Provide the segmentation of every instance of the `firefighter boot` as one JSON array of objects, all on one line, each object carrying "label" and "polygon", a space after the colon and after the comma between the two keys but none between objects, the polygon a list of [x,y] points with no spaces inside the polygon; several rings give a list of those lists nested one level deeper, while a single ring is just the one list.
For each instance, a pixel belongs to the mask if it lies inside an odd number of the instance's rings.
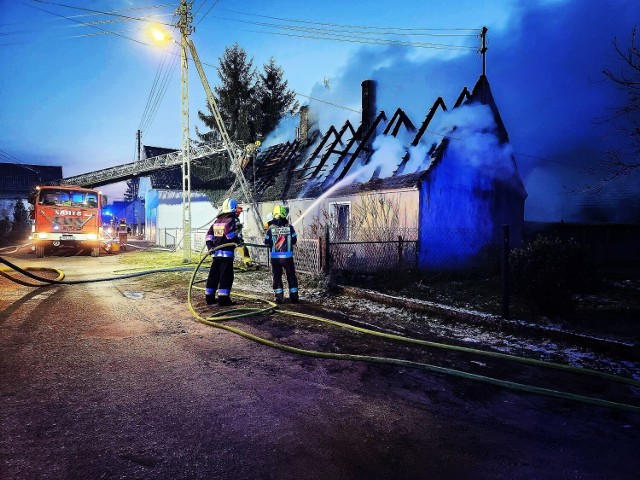
[{"label": "firefighter boot", "polygon": [[274,299],[277,304],[281,304],[283,301],[283,293],[276,293]]},{"label": "firefighter boot", "polygon": [[215,295],[205,295],[206,304],[208,305],[212,305],[217,303],[217,301],[215,297]]},{"label": "firefighter boot", "polygon": [[221,306],[231,306],[236,304],[236,302],[232,301],[228,295],[222,295],[218,297],[218,304]]},{"label": "firefighter boot", "polygon": [[290,295],[290,300],[292,304],[296,304],[299,303],[299,297],[298,292],[291,292]]}]

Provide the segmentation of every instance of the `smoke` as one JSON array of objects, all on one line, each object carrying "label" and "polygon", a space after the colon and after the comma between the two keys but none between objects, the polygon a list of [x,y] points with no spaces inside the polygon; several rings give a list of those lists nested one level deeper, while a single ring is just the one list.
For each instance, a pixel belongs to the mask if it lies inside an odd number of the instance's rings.
[{"label": "smoke", "polygon": [[461,167],[470,169],[481,170],[484,178],[491,179],[511,180],[518,177],[512,159],[513,150],[510,144],[501,144],[499,138],[496,125],[491,108],[487,105],[475,103],[467,105],[442,113],[440,130],[444,132],[450,132],[449,153],[457,158]]},{"label": "smoke", "polygon": [[275,129],[267,135],[267,136],[262,142],[261,149],[265,150],[274,145],[295,140],[297,128],[299,124],[299,117],[296,115],[286,114],[278,123]]},{"label": "smoke", "polygon": [[[590,208],[567,208],[567,198],[577,205],[594,203],[594,196],[576,193],[567,197],[567,191],[577,191],[579,185],[598,183],[599,178],[587,175],[587,170],[598,169],[605,154],[613,125],[598,124],[597,119],[610,115],[611,109],[624,104],[625,94],[606,81],[601,73],[606,67],[618,72],[621,65],[611,43],[616,36],[623,49],[628,46],[632,27],[640,16],[640,3],[635,0],[621,0],[614,2],[588,2],[569,0],[561,2],[531,2],[512,12],[512,17],[496,28],[489,22],[487,73],[497,105],[509,134],[512,147],[499,145],[482,123],[492,118],[480,111],[451,108],[463,87],[473,85],[481,73],[481,60],[475,52],[444,57],[414,55],[411,50],[398,47],[360,49],[345,65],[338,76],[323,84],[316,84],[310,95],[327,103],[310,101],[309,105],[318,114],[320,131],[325,132],[330,125],[341,126],[348,119],[357,127],[360,121],[361,82],[366,79],[376,80],[378,109],[386,112],[388,117],[400,106],[416,125],[420,124],[436,98],[443,97],[451,115],[438,115],[428,130],[448,133],[457,158],[468,158],[470,162],[481,162],[486,156],[479,153],[490,149],[492,174],[498,179],[512,174],[511,156],[513,152],[528,195],[525,216],[527,220],[557,221],[570,214],[570,221],[585,220]],[[386,160],[406,148],[410,156],[402,174],[425,168],[429,159],[427,152],[443,137],[426,135],[421,144],[413,148],[401,141],[379,137],[374,145],[377,153],[361,176],[386,175],[391,167]],[[640,180],[637,174],[621,190],[619,181],[608,183],[597,200],[608,211],[633,208],[626,199],[640,196]],[[438,122],[449,119],[449,127],[457,125],[452,132]],[[626,198],[608,194],[620,190],[626,193]],[[461,122],[455,115],[471,117]],[[466,123],[472,131],[460,131]],[[465,142],[455,142],[464,135]]]},{"label": "smoke", "polygon": [[[510,139],[510,145],[501,145],[492,133],[495,126],[486,108],[452,108],[463,87],[472,87],[481,73],[481,60],[475,51],[446,55],[417,55],[410,49],[398,47],[363,47],[346,62],[339,75],[313,86],[309,102],[310,112],[316,115],[320,131],[325,133],[332,124],[338,129],[348,120],[357,128],[361,120],[361,82],[367,78],[377,81],[377,111],[385,111],[389,119],[397,108],[402,108],[416,126],[420,125],[436,99],[442,96],[449,110],[445,113],[439,111],[419,144],[413,148],[405,138],[378,135],[373,145],[375,152],[368,165],[360,165],[359,182],[392,174],[404,154],[410,157],[398,174],[424,170],[430,163],[429,151],[447,135],[450,139],[450,153],[460,160],[491,169],[492,178],[508,179],[513,173],[512,154],[529,195],[526,204],[525,219],[535,221],[587,221],[596,210],[600,219],[604,210],[612,221],[622,218],[637,218],[640,207],[633,199],[640,197],[640,175],[605,183],[597,196],[582,192],[580,186],[597,184],[605,175],[600,164],[611,145],[614,125],[598,122],[625,102],[625,93],[603,78],[602,69],[619,72],[622,65],[611,43],[615,37],[623,49],[629,46],[631,28],[640,16],[640,2],[629,0],[610,2],[588,2],[568,0],[559,2],[530,2],[511,11],[511,17],[494,26],[488,21],[487,77]],[[471,38],[469,46],[477,46],[479,40]],[[628,215],[620,215],[621,209],[632,212]],[[485,158],[491,165],[482,165]]]}]

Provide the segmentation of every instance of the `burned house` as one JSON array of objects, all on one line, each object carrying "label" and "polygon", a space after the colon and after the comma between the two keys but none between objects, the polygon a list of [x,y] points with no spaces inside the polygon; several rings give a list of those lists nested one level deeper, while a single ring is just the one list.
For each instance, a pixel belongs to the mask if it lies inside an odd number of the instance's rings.
[{"label": "burned house", "polygon": [[[511,245],[519,245],[522,237],[526,193],[515,163],[507,132],[495,102],[486,76],[482,74],[472,90],[464,88],[450,109],[441,97],[432,104],[421,123],[414,123],[401,108],[390,114],[376,109],[375,82],[368,80],[362,83],[362,120],[358,127],[348,121],[340,127],[332,126],[323,134],[309,127],[307,111],[303,110],[297,139],[269,147],[245,166],[244,173],[263,219],[275,204],[283,203],[289,207],[291,221],[303,237],[317,237],[327,226],[333,241],[375,241],[394,240],[400,237],[417,244],[417,265],[421,270],[470,268],[501,245],[503,226],[509,225]],[[242,199],[241,191],[233,194]]]},{"label": "burned house", "polygon": [[[509,225],[511,246],[521,244],[526,193],[515,163],[508,136],[485,74],[481,75],[471,92],[465,86],[451,107],[441,98],[425,106],[425,118],[414,122],[401,107],[392,112],[378,111],[376,104],[376,82],[369,80],[362,82],[362,117],[359,126],[347,121],[341,126],[331,126],[322,134],[309,120],[309,109],[302,107],[297,135],[289,141],[271,146],[244,160],[243,173],[261,217],[265,218],[275,205],[284,204],[289,208],[290,218],[301,238],[317,239],[328,231],[332,242],[374,242],[397,241],[413,242],[415,254],[412,263],[422,270],[471,268],[502,245],[504,225]],[[192,168],[192,192],[196,192],[195,199],[211,218],[216,213],[211,205],[221,204],[224,196],[230,195],[242,201],[244,196],[239,186],[233,191],[228,159],[216,158]],[[147,198],[147,229],[164,224],[157,209],[173,205],[172,219],[179,219],[181,178],[179,169],[154,175],[151,180],[157,198]],[[245,204],[245,235],[260,237],[262,229],[247,212],[254,206]],[[221,170],[202,175],[197,169]],[[192,219],[193,228],[198,227],[199,218]]]}]

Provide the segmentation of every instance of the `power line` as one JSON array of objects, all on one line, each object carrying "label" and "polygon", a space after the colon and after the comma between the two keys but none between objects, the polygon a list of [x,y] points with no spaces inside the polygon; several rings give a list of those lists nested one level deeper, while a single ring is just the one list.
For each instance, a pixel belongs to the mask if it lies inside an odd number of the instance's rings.
[{"label": "power line", "polygon": [[[147,21],[143,19],[138,17],[133,17],[116,13],[117,11],[108,12],[86,8],[57,3],[44,0],[31,0],[31,1],[39,3],[62,7],[72,9],[90,12],[93,14],[105,15],[109,15],[114,16],[125,19],[130,20]],[[174,25],[158,22],[159,23],[166,26],[172,26]]]},{"label": "power line", "polygon": [[308,35],[300,35],[277,32],[272,32],[252,30],[244,30],[244,31],[256,33],[263,33],[298,38],[302,38],[318,40],[323,40],[374,45],[379,45],[396,46],[433,49],[460,50],[475,50],[475,47],[459,46],[452,46],[436,44],[426,44],[401,41],[377,39],[371,38],[360,39],[357,37],[334,38],[328,37],[323,37]]},{"label": "power line", "polygon": [[[216,1],[198,21],[196,24],[196,26],[203,20],[214,7],[218,4],[220,0],[216,0]],[[194,16],[196,15],[199,10],[199,9],[195,12]],[[204,4],[205,3],[209,0],[205,0],[205,1]],[[203,3],[202,5],[200,6],[204,5]]]},{"label": "power line", "polygon": [[[170,80],[172,77],[178,65],[178,56],[174,49],[174,52],[167,52],[173,56],[169,64],[159,85],[158,92],[156,93],[154,103],[150,107],[146,120],[143,113],[143,121],[141,121],[140,131],[145,132],[152,123],[157,113],[158,109],[165,94]],[[158,74],[160,71],[159,67]],[[156,80],[154,80],[155,85]]]},{"label": "power line", "polygon": [[[68,16],[63,15],[41,8],[37,7],[34,5],[28,5],[32,8],[42,11],[61,18],[64,18],[73,22],[99,30],[103,32],[112,34],[121,38],[125,39],[144,45],[149,46],[153,46],[147,43],[112,31],[101,28],[95,25],[89,25],[86,23],[75,19]],[[39,0],[32,0],[35,1],[41,1]]]},{"label": "power line", "polygon": [[7,160],[8,162],[19,166],[32,171],[39,174],[40,172],[37,170],[27,165],[12,155],[7,153],[4,151],[0,149],[0,159]]},{"label": "power line", "polygon": [[519,152],[514,152],[514,155],[521,156],[525,156],[552,163],[556,163],[575,168],[583,169],[587,168],[583,165],[577,165],[547,158],[545,158],[528,154]]},{"label": "power line", "polygon": [[252,14],[228,9],[220,9],[222,10],[243,15],[259,17],[291,22],[326,26],[351,28],[356,29],[389,30],[412,31],[478,31],[478,28],[466,28],[444,29],[422,28],[387,27],[367,26],[350,25],[329,23],[317,22],[293,19],[256,14]]}]

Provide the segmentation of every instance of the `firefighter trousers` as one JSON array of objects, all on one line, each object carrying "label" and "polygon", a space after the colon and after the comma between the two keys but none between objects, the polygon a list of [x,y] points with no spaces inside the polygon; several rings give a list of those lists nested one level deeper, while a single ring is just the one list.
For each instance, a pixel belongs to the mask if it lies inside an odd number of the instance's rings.
[{"label": "firefighter trousers", "polygon": [[271,263],[273,283],[273,287],[276,298],[282,298],[284,292],[282,275],[284,270],[286,274],[290,297],[298,299],[298,283],[293,258],[272,258]]},{"label": "firefighter trousers", "polygon": [[214,255],[206,284],[206,288],[205,291],[206,295],[218,295],[218,297],[225,297],[229,298],[234,278],[233,257],[215,257]]}]

